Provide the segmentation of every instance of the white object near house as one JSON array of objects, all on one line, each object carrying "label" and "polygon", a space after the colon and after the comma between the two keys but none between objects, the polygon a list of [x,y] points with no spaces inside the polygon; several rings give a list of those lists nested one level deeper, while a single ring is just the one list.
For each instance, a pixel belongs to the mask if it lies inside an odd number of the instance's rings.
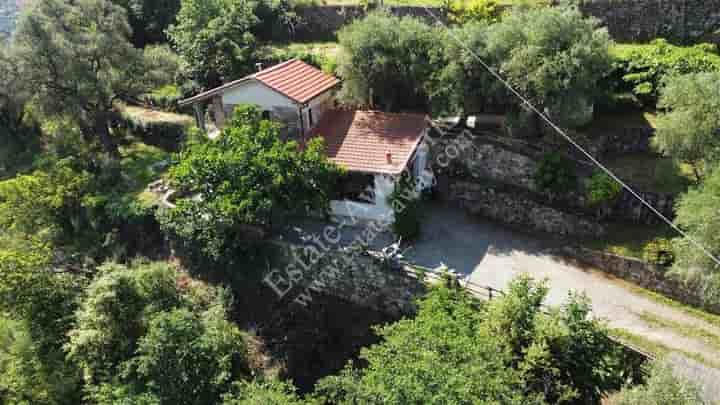
[{"label": "white object near house", "polygon": [[393,209],[389,199],[404,172],[415,179],[418,192],[433,185],[434,177],[428,166],[429,146],[423,141],[428,129],[426,116],[419,114],[398,114],[373,111],[354,111],[335,109],[333,91],[340,82],[335,78],[297,59],[293,59],[182,101],[180,105],[195,105],[197,124],[202,129],[206,128],[204,106],[208,106],[216,126],[221,129],[236,106],[242,104],[253,104],[259,106],[267,117],[284,124],[285,135],[302,143],[313,137],[322,137],[325,142],[328,158],[348,170],[348,176],[339,186],[342,199],[331,202],[332,214],[339,217],[350,217],[360,220],[394,220]]}]

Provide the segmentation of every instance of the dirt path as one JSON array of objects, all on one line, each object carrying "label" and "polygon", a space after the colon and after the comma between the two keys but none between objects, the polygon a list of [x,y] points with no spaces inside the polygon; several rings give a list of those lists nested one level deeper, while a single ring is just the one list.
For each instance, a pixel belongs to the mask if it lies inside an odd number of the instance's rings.
[{"label": "dirt path", "polygon": [[547,279],[550,287],[547,304],[560,305],[571,291],[584,292],[592,300],[594,314],[607,321],[610,327],[622,329],[642,338],[686,355],[700,356],[711,361],[720,361],[720,328],[702,319],[670,306],[655,301],[635,291],[625,282],[610,278],[602,273],[583,269],[559,259],[549,253],[556,245],[550,241],[541,240],[469,217],[460,210],[441,206],[434,206],[425,211],[429,214],[424,219],[424,235],[407,253],[409,260],[420,265],[433,268],[444,264],[469,278],[472,282],[503,290],[518,274],[527,273],[538,279]]}]

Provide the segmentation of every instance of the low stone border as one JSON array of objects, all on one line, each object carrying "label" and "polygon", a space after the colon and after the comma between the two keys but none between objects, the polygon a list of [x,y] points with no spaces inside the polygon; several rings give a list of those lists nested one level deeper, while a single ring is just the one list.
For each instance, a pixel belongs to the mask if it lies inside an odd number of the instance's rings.
[{"label": "low stone border", "polygon": [[577,246],[567,246],[560,249],[557,253],[561,256],[595,268],[619,278],[633,283],[639,286],[691,306],[700,308],[715,314],[720,314],[720,305],[709,304],[703,299],[702,290],[687,284],[678,278],[667,272],[667,268],[643,262],[642,260],[620,256]]}]

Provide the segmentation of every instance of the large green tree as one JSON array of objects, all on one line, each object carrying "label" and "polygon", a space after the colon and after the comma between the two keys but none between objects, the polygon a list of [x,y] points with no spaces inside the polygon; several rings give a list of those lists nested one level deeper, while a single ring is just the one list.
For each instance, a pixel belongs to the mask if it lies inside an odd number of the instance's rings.
[{"label": "large green tree", "polygon": [[[501,22],[489,27],[486,53],[494,67],[509,81],[511,85],[543,111],[547,109],[551,117],[563,125],[572,127],[586,124],[592,117],[592,106],[599,91],[598,84],[600,79],[611,70],[611,61],[609,53],[610,40],[606,30],[599,28],[599,21],[585,17],[574,7],[543,7],[517,10],[504,17]],[[516,111],[523,120],[534,117],[523,117],[524,111],[519,100],[513,99],[518,107]],[[473,69],[483,69],[478,63]]]},{"label": "large green tree", "polygon": [[706,165],[713,166],[717,160],[720,147],[720,73],[700,73],[673,77],[667,80],[661,94],[659,106],[667,111],[658,118],[655,143],[662,152],[678,160],[692,165],[698,180],[702,177],[703,170]]},{"label": "large green tree", "polygon": [[46,0],[34,2],[23,14],[13,39],[10,56],[17,69],[17,79],[32,93],[35,103],[48,115],[72,117],[81,129],[86,141],[90,142],[98,140],[106,152],[119,157],[118,147],[111,130],[112,122],[116,115],[115,103],[120,100],[132,100],[156,86],[157,75],[146,75],[147,71],[157,71],[160,67],[146,63],[143,52],[133,47],[129,40],[131,32],[124,9],[108,0]]},{"label": "large green tree", "polygon": [[87,290],[77,313],[76,327],[69,332],[68,355],[84,372],[86,396],[90,403],[110,404],[121,403],[198,404],[216,405],[234,381],[246,378],[249,374],[244,336],[235,325],[227,320],[228,297],[223,290],[188,281],[180,282],[181,277],[172,266],[164,263],[152,263],[128,267],[117,265],[106,265]]},{"label": "large green tree", "polygon": [[127,12],[129,23],[133,30],[132,40],[133,44],[139,48],[149,45],[167,41],[165,30],[174,22],[181,5],[181,0],[111,0],[115,3],[125,8]]},{"label": "large green tree", "polygon": [[257,1],[237,0],[183,0],[176,21],[167,31],[171,43],[185,62],[186,73],[202,88],[214,87],[228,81],[237,79],[255,70],[255,63],[258,59],[258,42],[276,37],[289,29],[293,19],[288,2],[283,0],[278,1],[262,0]]},{"label": "large green tree", "polygon": [[164,229],[178,246],[178,251],[207,272],[221,262],[231,266],[241,265],[240,258],[246,258],[246,242],[254,239],[250,227],[264,228],[270,225],[273,216],[294,212],[327,211],[331,194],[341,170],[326,158],[323,144],[318,138],[301,147],[296,141],[282,141],[279,124],[263,119],[260,110],[254,106],[240,106],[218,139],[189,145],[179,154],[177,164],[170,169],[169,176],[171,181],[186,198],[180,199],[176,208],[165,211],[160,218]]},{"label": "large green tree", "polygon": [[436,404],[459,403],[598,403],[606,392],[620,387],[624,381],[619,349],[609,340],[605,327],[592,319],[587,300],[572,295],[561,308],[544,309],[542,305],[548,289],[524,276],[510,284],[508,294],[483,307],[462,291],[444,288],[436,289],[420,302],[418,316],[378,329],[383,342],[363,350],[361,357],[369,366],[361,369],[349,367],[338,376],[326,378],[319,385],[318,394],[328,404]]},{"label": "large green tree", "polygon": [[338,98],[347,104],[380,108],[389,111],[408,109],[427,109],[427,101],[426,82],[435,67],[431,61],[431,54],[438,45],[438,31],[419,19],[410,17],[398,17],[382,12],[377,12],[342,29],[338,34],[341,52],[338,58],[337,74],[343,79],[343,86]]}]

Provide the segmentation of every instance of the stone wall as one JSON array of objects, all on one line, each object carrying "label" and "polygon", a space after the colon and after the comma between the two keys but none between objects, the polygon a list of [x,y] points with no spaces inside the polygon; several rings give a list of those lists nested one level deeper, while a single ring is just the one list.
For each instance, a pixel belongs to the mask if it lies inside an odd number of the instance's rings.
[{"label": "stone wall", "polygon": [[637,259],[629,258],[575,246],[567,246],[557,253],[564,256],[638,285],[649,290],[656,292],[689,305],[703,308],[713,313],[720,314],[720,305],[711,303],[706,300],[703,288],[695,283],[684,282],[676,276],[668,273],[667,268],[649,264]]},{"label": "stone wall", "polygon": [[659,37],[668,38],[676,42],[687,43],[704,41],[720,43],[720,0],[583,0],[580,5],[581,10],[587,15],[593,16],[601,20],[615,40],[622,42],[645,42]]},{"label": "stone wall", "polygon": [[415,300],[426,291],[426,285],[417,277],[398,269],[393,269],[366,254],[356,254],[348,249],[326,249],[319,244],[311,242],[304,245],[281,245],[286,267],[278,268],[267,275],[264,280],[265,285],[273,289],[287,301],[302,305],[312,301],[313,296],[330,295],[364,307],[383,312],[394,317],[412,314],[415,310]]},{"label": "stone wall", "polygon": [[460,181],[451,181],[448,187],[450,200],[458,203],[460,207],[472,214],[481,216],[513,226],[556,235],[584,237],[598,237],[605,233],[604,227],[594,221],[575,214],[568,213],[537,201],[525,193],[520,192],[502,191],[491,185],[484,185],[476,182]]}]

